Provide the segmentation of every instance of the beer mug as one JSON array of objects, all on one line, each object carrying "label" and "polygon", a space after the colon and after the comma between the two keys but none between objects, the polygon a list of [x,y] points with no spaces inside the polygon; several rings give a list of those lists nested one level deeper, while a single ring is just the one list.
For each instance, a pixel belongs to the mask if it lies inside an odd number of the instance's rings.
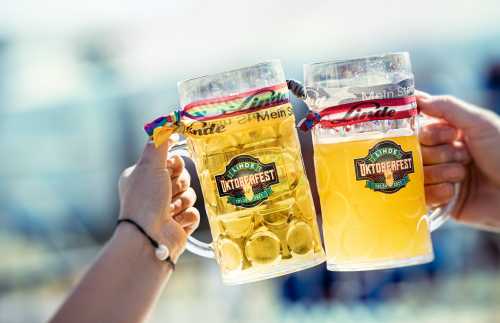
[{"label": "beer mug", "polygon": [[414,80],[408,53],[391,53],[383,55],[350,60],[309,64],[304,66],[305,100],[311,111],[300,127],[312,129],[316,178],[322,212],[324,236],[328,269],[339,271],[382,269],[426,263],[434,260],[430,232],[439,227],[447,218],[457,199],[458,187],[452,200],[447,206],[429,211],[426,206],[422,157],[418,137],[419,120],[414,93]]},{"label": "beer mug", "polygon": [[170,119],[180,119],[178,130],[186,139],[169,148],[171,153],[189,156],[194,161],[201,186],[213,240],[209,245],[190,237],[186,248],[191,252],[206,257],[214,257],[220,266],[223,282],[227,284],[238,284],[251,282],[291,273],[320,264],[325,261],[308,180],[305,174],[294,118],[283,70],[279,61],[272,61],[248,67],[179,82],[178,88],[182,110]]}]

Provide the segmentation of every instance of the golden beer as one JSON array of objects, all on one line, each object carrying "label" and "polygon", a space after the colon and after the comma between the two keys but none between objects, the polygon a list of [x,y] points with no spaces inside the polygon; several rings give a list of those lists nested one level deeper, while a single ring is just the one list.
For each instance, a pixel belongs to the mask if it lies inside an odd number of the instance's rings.
[{"label": "golden beer", "polygon": [[[370,263],[377,263],[382,266],[386,263],[402,260],[424,258],[432,254],[430,234],[426,217],[427,211],[425,200],[423,178],[423,169],[418,138],[412,135],[394,137],[374,138],[344,142],[315,144],[314,150],[317,180],[323,219],[323,230],[328,263],[344,269],[355,269]],[[385,160],[378,164],[372,163],[373,177],[387,187],[394,187],[397,180],[394,175],[409,169],[409,162],[413,163],[413,172],[405,174],[409,180],[395,192],[387,194],[370,187],[367,180],[358,180],[361,174],[357,174],[354,162],[367,156],[368,152],[380,142],[390,142],[400,146],[402,151],[411,153],[412,160],[405,161]]]},{"label": "golden beer", "polygon": [[[294,127],[295,123],[291,106],[287,104],[241,116],[193,123],[188,131],[188,141],[200,179],[212,235],[216,258],[220,264],[224,280],[229,283],[256,280],[263,276],[270,277],[301,269],[323,261],[323,253],[308,181],[304,173],[299,144]],[[213,129],[224,126],[224,132],[204,135],[199,129]],[[240,176],[229,179],[229,174],[241,170]],[[259,184],[270,183],[267,190],[261,190]]]}]

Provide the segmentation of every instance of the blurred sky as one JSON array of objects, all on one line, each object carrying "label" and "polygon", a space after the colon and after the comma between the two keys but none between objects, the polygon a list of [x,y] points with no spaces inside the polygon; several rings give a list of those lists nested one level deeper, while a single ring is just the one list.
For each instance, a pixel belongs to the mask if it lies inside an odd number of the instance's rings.
[{"label": "blurred sky", "polygon": [[[18,39],[18,48],[30,55],[31,60],[40,59],[39,73],[49,70],[54,79],[65,79],[65,75],[70,73],[71,65],[60,63],[71,58],[53,54],[66,51],[62,48],[90,38],[100,37],[102,42],[108,42],[130,83],[146,85],[167,77],[177,80],[219,71],[223,68],[237,67],[273,58],[280,58],[286,67],[293,66],[293,71],[301,71],[302,63],[335,58],[371,54],[375,51],[390,51],[427,46],[439,47],[444,43],[465,42],[498,33],[500,29],[500,6],[496,0],[464,1],[435,1],[431,0],[409,1],[272,1],[266,0],[244,1],[174,1],[90,0],[84,1],[48,0],[2,0],[0,11],[0,33]],[[66,82],[56,86],[71,87],[71,79],[66,77]]]}]

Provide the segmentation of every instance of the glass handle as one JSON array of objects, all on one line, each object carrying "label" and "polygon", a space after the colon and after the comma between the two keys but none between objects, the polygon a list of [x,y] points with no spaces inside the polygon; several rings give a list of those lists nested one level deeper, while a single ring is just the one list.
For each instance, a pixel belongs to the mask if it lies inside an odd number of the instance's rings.
[{"label": "glass handle", "polygon": [[[215,254],[213,248],[210,244],[200,241],[193,237],[189,235],[187,242],[186,249],[190,252],[199,256],[210,258],[215,258]],[[187,148],[187,140],[182,140],[175,143],[169,147],[168,154],[171,155],[176,155],[192,159],[189,151]]]},{"label": "glass handle", "polygon": [[[461,187],[461,183],[454,183],[454,193],[449,203],[431,210],[428,216],[429,227],[431,232],[439,228],[443,224],[450,218],[451,214],[455,208],[458,201]],[[418,114],[417,124],[419,128],[426,125],[436,122],[435,119],[422,114]]]},{"label": "glass handle", "polygon": [[429,223],[431,232],[437,229],[449,219],[451,215],[451,213],[455,208],[458,201],[461,185],[458,183],[454,183],[454,193],[452,198],[448,204],[444,206],[436,208],[431,211],[428,216]]}]

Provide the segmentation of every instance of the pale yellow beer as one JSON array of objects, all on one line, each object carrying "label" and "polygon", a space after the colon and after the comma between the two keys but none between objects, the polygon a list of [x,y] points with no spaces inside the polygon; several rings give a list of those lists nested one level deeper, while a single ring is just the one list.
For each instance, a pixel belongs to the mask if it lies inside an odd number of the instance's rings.
[{"label": "pale yellow beer", "polygon": [[434,257],[430,234],[447,220],[457,201],[457,186],[453,198],[447,205],[430,210],[426,207],[422,158],[418,139],[419,123],[422,118],[418,113],[416,99],[414,95],[414,81],[409,54],[402,52],[304,65],[306,101],[312,111],[300,126],[312,129],[316,177],[322,212],[324,239],[327,257],[327,269],[335,271],[386,269],[421,264],[432,261]]},{"label": "pale yellow beer", "polygon": [[[426,219],[427,210],[425,201],[423,171],[420,148],[417,137],[412,135],[381,138],[374,138],[340,142],[315,144],[314,151],[317,184],[319,192],[323,222],[323,231],[328,263],[346,269],[355,269],[369,263],[380,263],[424,257],[433,254],[428,223]],[[374,146],[383,141],[400,145],[403,151],[412,153],[413,172],[408,174],[408,182],[395,192],[388,194],[370,188],[367,180],[359,180],[356,173],[355,160],[364,158]],[[403,161],[383,162],[370,168],[379,181],[385,187],[393,187],[397,182],[393,175],[395,171],[407,171],[410,160]],[[367,169],[365,165],[358,176],[366,175]]]}]

